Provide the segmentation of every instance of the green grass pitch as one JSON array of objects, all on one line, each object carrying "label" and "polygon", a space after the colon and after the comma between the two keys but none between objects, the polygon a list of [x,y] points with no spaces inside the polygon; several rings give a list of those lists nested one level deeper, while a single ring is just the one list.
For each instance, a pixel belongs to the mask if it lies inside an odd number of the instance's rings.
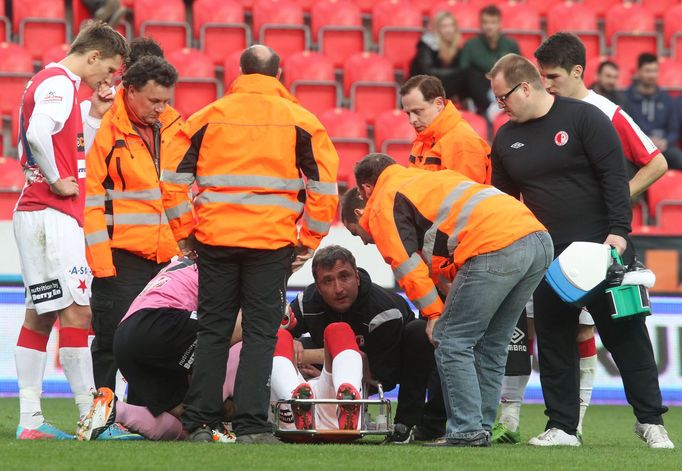
[{"label": "green grass pitch", "polygon": [[[611,406],[593,406],[588,410],[584,433],[584,445],[579,448],[538,449],[527,445],[498,445],[487,449],[427,448],[418,444],[406,446],[380,446],[375,439],[367,438],[354,445],[255,445],[139,442],[18,442],[14,437],[18,416],[18,399],[4,398],[0,400],[0,470],[48,470],[57,469],[91,471],[165,469],[173,470],[244,469],[263,469],[309,471],[320,470],[370,471],[377,470],[451,470],[492,469],[500,471],[517,470],[557,470],[572,469],[589,471],[602,470],[682,470],[682,407],[672,408],[665,416],[667,429],[678,450],[649,450],[632,432],[634,418],[629,407]],[[45,417],[64,430],[74,429],[76,410],[71,399],[43,399]],[[541,432],[545,422],[542,405],[525,405],[522,414],[522,433],[524,441]]]}]

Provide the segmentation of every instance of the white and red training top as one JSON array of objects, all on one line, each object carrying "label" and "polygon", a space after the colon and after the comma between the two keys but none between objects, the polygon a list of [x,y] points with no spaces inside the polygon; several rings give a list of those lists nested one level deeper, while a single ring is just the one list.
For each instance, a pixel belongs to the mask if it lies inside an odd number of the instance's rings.
[{"label": "white and red training top", "polygon": [[589,89],[588,95],[583,100],[597,107],[609,117],[620,139],[625,157],[637,167],[639,168],[649,163],[660,151],[651,140],[639,127],[626,112],[613,102]]},{"label": "white and red training top", "polygon": [[[82,226],[84,214],[85,189],[85,145],[83,133],[83,122],[77,92],[80,82],[80,78],[61,65],[53,63],[39,72],[29,81],[25,90],[20,111],[20,136],[19,154],[26,176],[26,182],[18,201],[16,211],[38,211],[49,207],[71,216]],[[58,129],[51,136],[54,155],[47,157],[53,159],[61,179],[72,175],[78,180],[80,191],[77,197],[61,197],[51,191],[47,182],[31,152],[26,136],[31,117],[40,114],[48,115],[56,124]]]},{"label": "white and red training top", "polygon": [[198,310],[198,273],[196,263],[186,258],[182,258],[172,262],[154,277],[132,303],[128,311],[121,321],[122,322],[137,312],[144,309],[171,308],[193,312]]}]

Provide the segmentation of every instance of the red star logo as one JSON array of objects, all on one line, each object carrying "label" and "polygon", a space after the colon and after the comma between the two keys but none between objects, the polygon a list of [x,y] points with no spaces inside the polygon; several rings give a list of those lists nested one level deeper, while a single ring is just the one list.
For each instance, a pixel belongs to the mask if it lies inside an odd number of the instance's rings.
[{"label": "red star logo", "polygon": [[81,289],[83,293],[85,293],[87,289],[86,283],[85,280],[79,280],[79,285],[77,288],[77,289]]}]

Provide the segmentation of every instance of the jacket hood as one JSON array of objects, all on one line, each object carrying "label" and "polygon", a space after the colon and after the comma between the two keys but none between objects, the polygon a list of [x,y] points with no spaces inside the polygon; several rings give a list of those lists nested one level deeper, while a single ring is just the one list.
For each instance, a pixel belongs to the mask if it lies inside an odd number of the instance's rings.
[{"label": "jacket hood", "polygon": [[256,94],[278,96],[298,104],[298,100],[291,94],[277,78],[260,74],[239,75],[233,82],[228,92],[229,94],[236,93]]}]

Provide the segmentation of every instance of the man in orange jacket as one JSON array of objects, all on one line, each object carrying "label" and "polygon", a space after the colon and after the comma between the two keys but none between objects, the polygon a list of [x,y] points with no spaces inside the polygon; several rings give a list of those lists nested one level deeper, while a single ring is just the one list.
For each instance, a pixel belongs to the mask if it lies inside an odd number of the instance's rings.
[{"label": "man in orange jacket", "polygon": [[491,166],[489,156],[490,148],[486,141],[481,137],[461,115],[452,102],[446,99],[445,91],[441,82],[437,77],[426,75],[417,75],[406,81],[400,89],[401,101],[410,123],[418,133],[411,150],[410,166],[433,171],[447,169],[454,170],[479,183],[490,184]]},{"label": "man in orange jacket", "polygon": [[[366,243],[376,243],[378,250],[390,265],[399,284],[413,303],[428,320],[426,329],[435,346],[436,363],[440,374],[448,419],[445,437],[430,444],[437,446],[489,446],[491,429],[495,419],[507,354],[507,346],[521,311],[552,261],[552,242],[545,228],[521,202],[490,186],[478,184],[453,171],[429,172],[417,169],[405,169],[385,154],[370,154],[355,165],[355,175],[359,190],[344,197],[344,203],[358,206],[352,213],[360,219],[343,221],[347,228]],[[449,291],[445,304],[441,296]]]},{"label": "man in orange jacket", "polygon": [[[193,441],[211,441],[211,428],[220,424],[222,404],[221,390],[228,347],[238,310],[242,308],[244,336],[234,398],[237,413],[233,421],[238,443],[269,443],[275,440],[267,420],[270,395],[269,378],[277,331],[286,307],[286,284],[291,271],[301,266],[328,232],[338,205],[337,186],[338,156],[329,137],[317,118],[298,104],[296,100],[279,82],[279,56],[268,47],[257,45],[246,49],[240,59],[242,74],[236,79],[227,95],[194,114],[176,136],[172,158],[166,163],[162,177],[164,203],[175,238],[187,254],[195,248],[199,270],[199,294],[198,331],[193,378],[187,397],[183,423]],[[188,187],[195,179],[200,192],[193,202],[196,209],[196,223],[188,199]]]},{"label": "man in orange jacket", "polygon": [[96,386],[114,389],[117,368],[113,357],[113,337],[117,326],[133,300],[159,271],[179,250],[169,226],[162,202],[159,184],[161,161],[169,151],[170,138],[180,127],[182,120],[178,112],[168,106],[177,77],[176,69],[162,58],[146,55],[130,66],[123,77],[123,87],[118,90],[112,108],[104,117],[92,147],[87,156],[87,191],[85,217],[86,255],[94,276],[92,287],[93,328],[96,336],[92,346],[93,365]]}]

